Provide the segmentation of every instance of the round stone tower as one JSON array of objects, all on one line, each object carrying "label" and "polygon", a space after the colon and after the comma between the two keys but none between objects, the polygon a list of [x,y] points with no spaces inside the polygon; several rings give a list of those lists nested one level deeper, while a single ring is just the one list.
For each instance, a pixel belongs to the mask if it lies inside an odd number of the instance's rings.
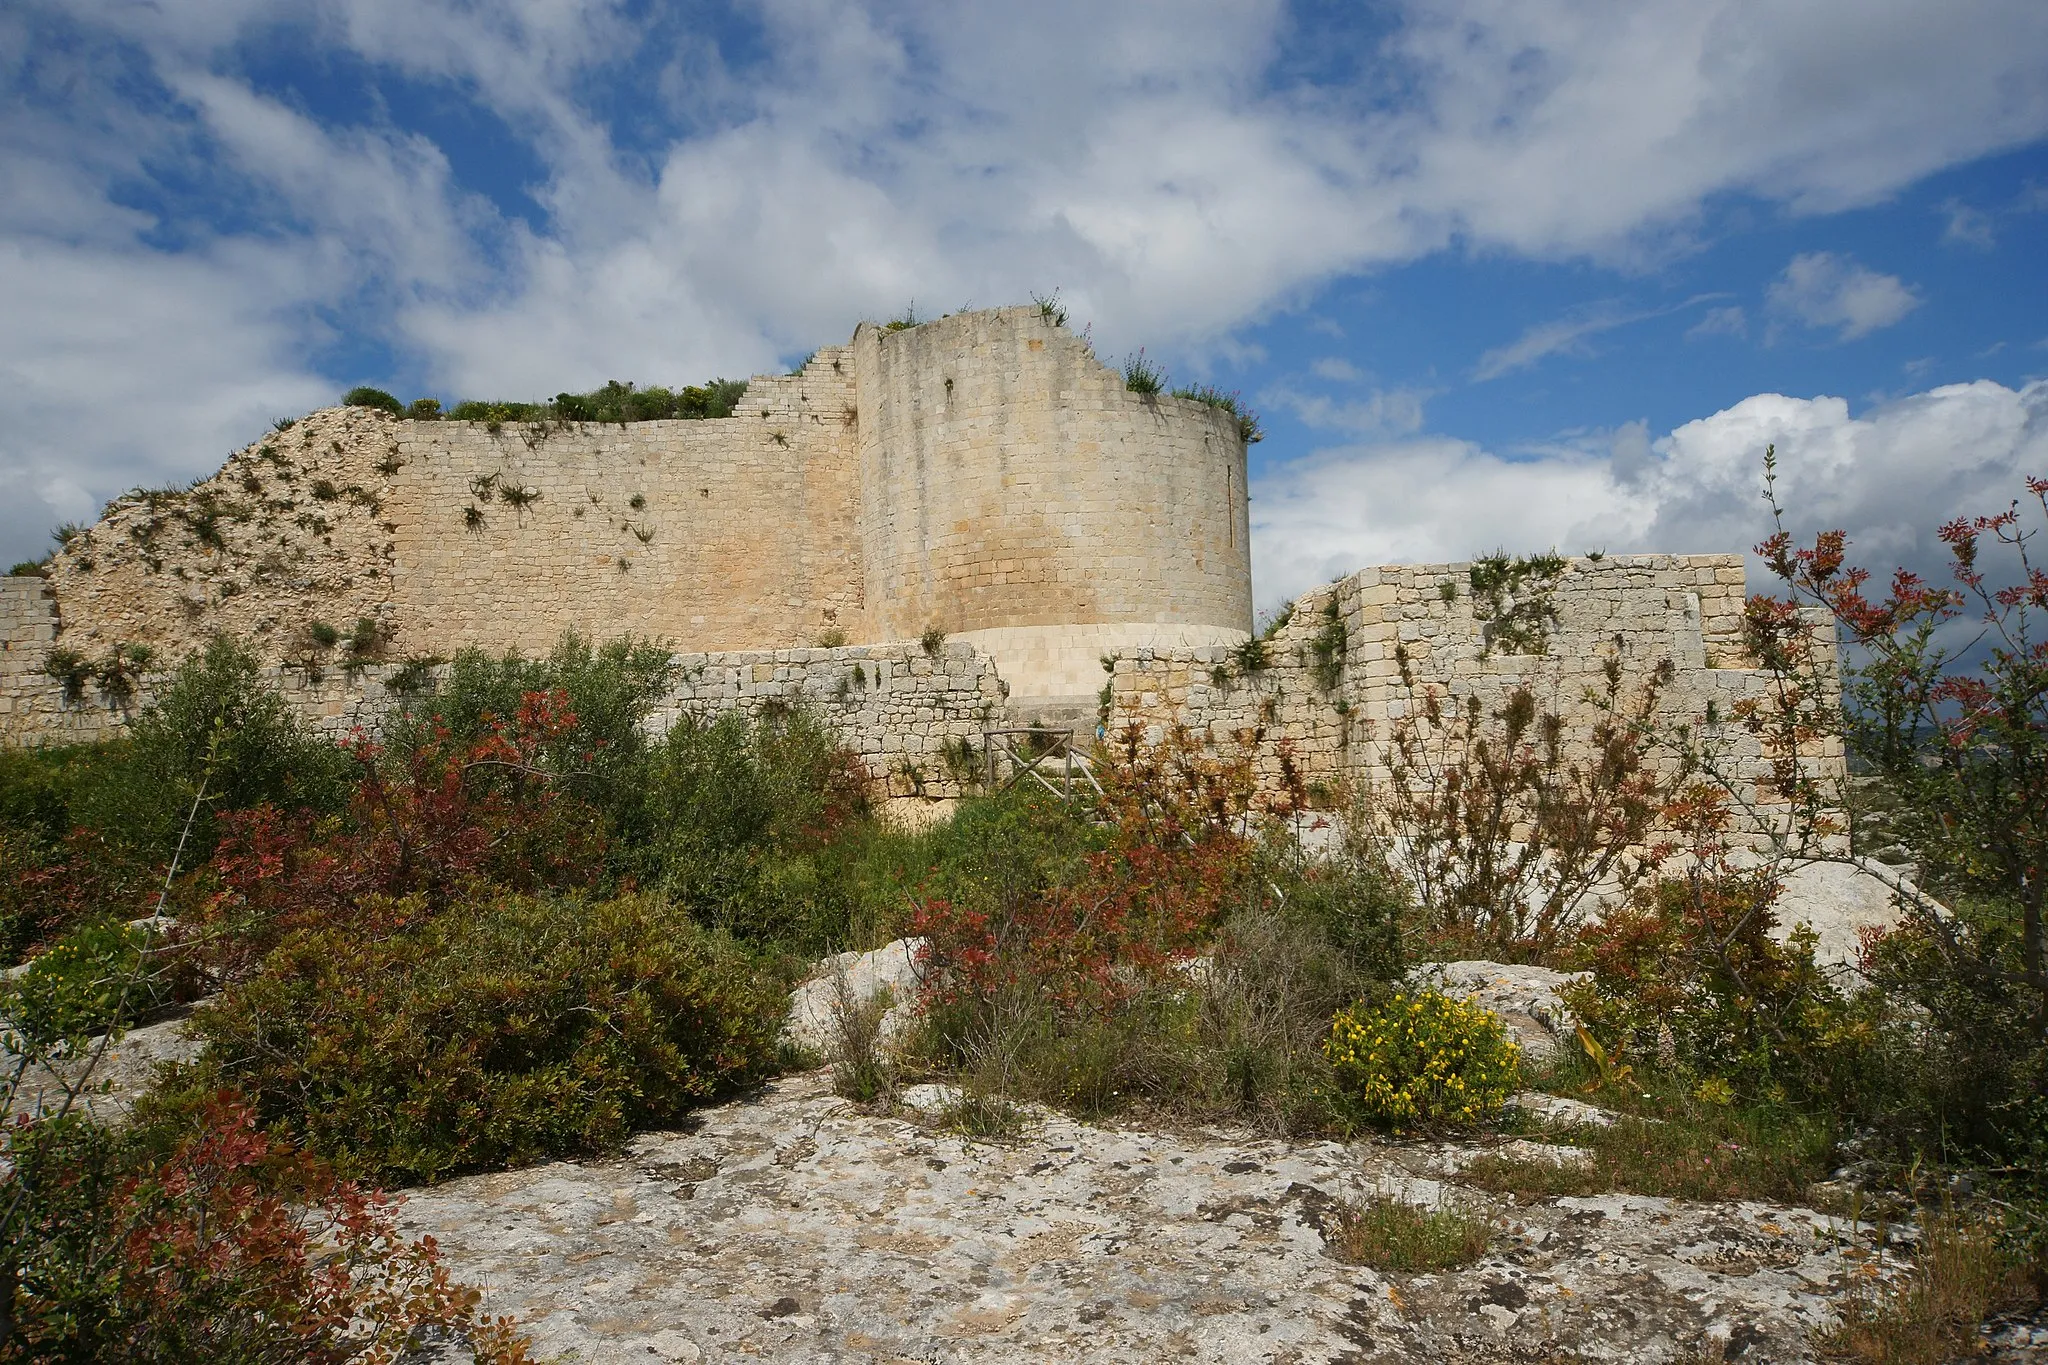
[{"label": "round stone tower", "polygon": [[893,332],[865,323],[854,334],[866,633],[873,640],[913,638],[932,627],[991,652],[1015,702],[1091,702],[1104,681],[1101,658],[1140,649],[1242,641],[1252,625],[1245,445],[1231,413],[1193,400],[1135,393],[1076,336],[1025,307],[971,312]]}]

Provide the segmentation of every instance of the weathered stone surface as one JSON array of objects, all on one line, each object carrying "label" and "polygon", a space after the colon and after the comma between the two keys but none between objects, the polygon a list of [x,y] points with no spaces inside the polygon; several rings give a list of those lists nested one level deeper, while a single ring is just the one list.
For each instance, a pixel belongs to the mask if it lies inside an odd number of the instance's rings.
[{"label": "weathered stone surface", "polygon": [[1547,1124],[1562,1127],[1610,1127],[1617,1120],[1614,1113],[1583,1101],[1539,1092],[1521,1092],[1509,1097],[1508,1106],[1538,1119]]},{"label": "weathered stone surface", "polygon": [[1797,865],[1786,877],[1776,910],[1778,922],[1772,933],[1782,943],[1798,925],[1806,925],[1816,933],[1815,959],[1821,966],[1837,973],[1856,971],[1866,934],[1881,934],[1897,927],[1901,919],[1897,896],[1904,883],[1897,872],[1863,860],[1852,863],[1822,862]]},{"label": "weathered stone surface", "polygon": [[[91,1077],[91,1086],[77,1101],[78,1106],[102,1119],[117,1119],[124,1116],[151,1082],[162,1063],[192,1060],[204,1045],[192,1036],[189,1019],[180,1017],[130,1030],[108,1046]],[[59,1064],[58,1075],[39,1066],[27,1070],[12,1096],[11,1112],[18,1115],[53,1109],[62,1103],[66,1084],[76,1084],[88,1061],[83,1058],[73,1064]],[[11,1071],[15,1055],[0,1048],[0,1065]]]},{"label": "weathered stone surface", "polygon": [[830,1058],[839,1041],[838,1020],[842,999],[851,1006],[865,1005],[886,989],[891,1001],[880,1022],[880,1041],[885,1050],[901,1039],[913,1019],[921,977],[916,959],[926,940],[916,937],[896,940],[870,952],[845,952],[821,961],[810,978],[793,992],[784,1028],[785,1041]]},{"label": "weathered stone surface", "polygon": [[901,1118],[869,1114],[832,1095],[820,1071],[771,1084],[759,1097],[706,1112],[695,1132],[643,1135],[619,1158],[469,1178],[412,1193],[400,1216],[410,1231],[434,1234],[458,1275],[487,1288],[487,1309],[520,1315],[545,1358],[568,1351],[582,1363],[751,1360],[850,1362],[1544,1360],[1660,1361],[1698,1358],[1712,1342],[1749,1363],[1810,1359],[1806,1331],[1824,1320],[1849,1268],[1837,1241],[1848,1229],[1818,1213],[1749,1203],[1706,1206],[1620,1195],[1504,1207],[1493,1253],[1474,1267],[1431,1276],[1388,1275],[1336,1262],[1321,1234],[1335,1201],[1383,1193],[1421,1204],[1479,1196],[1444,1179],[1481,1148],[1283,1142],[1217,1133],[1165,1134],[1112,1129],[1041,1114],[1015,1144],[974,1143]]},{"label": "weathered stone surface", "polygon": [[1556,1055],[1561,1042],[1573,1036],[1574,1020],[1557,996],[1557,990],[1587,974],[1560,972],[1540,967],[1472,960],[1418,966],[1408,977],[1413,984],[1433,988],[1456,998],[1471,1001],[1497,1013],[1529,1060],[1540,1061]]}]

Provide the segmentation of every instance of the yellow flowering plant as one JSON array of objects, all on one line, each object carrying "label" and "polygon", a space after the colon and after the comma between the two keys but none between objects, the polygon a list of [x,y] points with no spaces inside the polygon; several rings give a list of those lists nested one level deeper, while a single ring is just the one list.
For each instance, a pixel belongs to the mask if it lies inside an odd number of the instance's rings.
[{"label": "yellow flowering plant", "polygon": [[1396,991],[1378,1004],[1362,1002],[1336,1014],[1324,1050],[1339,1088],[1363,1119],[1395,1129],[1473,1125],[1497,1116],[1518,1081],[1519,1051],[1495,1013],[1435,991]]}]

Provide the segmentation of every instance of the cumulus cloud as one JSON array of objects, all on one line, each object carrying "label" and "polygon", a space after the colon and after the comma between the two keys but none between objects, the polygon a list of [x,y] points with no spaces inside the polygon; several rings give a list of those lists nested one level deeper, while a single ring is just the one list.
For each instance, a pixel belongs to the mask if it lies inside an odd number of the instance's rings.
[{"label": "cumulus cloud", "polygon": [[1934,528],[1952,516],[1997,510],[2022,493],[2025,476],[2048,474],[2048,380],[2013,389],[1982,381],[1936,388],[1854,416],[1841,398],[1760,394],[1652,440],[1636,425],[1532,459],[1498,454],[1466,442],[1429,437],[1330,448],[1268,470],[1252,486],[1254,579],[1261,607],[1271,607],[1339,574],[1382,563],[1459,561],[1494,550],[1746,552],[1771,530],[1761,493],[1763,452],[1776,445],[1780,496],[1792,514],[1795,535],[1838,526],[1850,532],[1858,559],[1882,567],[1901,562],[1934,573],[1943,561]]},{"label": "cumulus cloud", "polygon": [[[1144,342],[1228,354],[1230,331],[1302,301],[1333,276],[1411,260],[1453,244],[1544,259],[1645,260],[1687,244],[1708,197],[1747,193],[1807,214],[1874,202],[1931,171],[2048,133],[2048,9],[2034,0],[1829,0],[1788,8],[1722,0],[1615,12],[1580,0],[1405,0],[1350,36],[1272,0],[1202,6],[1050,0],[1031,6],[956,6],[932,0],[770,0],[725,16],[747,30],[728,62],[695,12],[609,0],[221,0],[167,7],[106,0],[25,0],[0,12],[6,184],[0,244],[77,285],[70,297],[10,295],[9,345],[44,386],[0,434],[0,468],[12,489],[71,481],[94,499],[163,468],[196,473],[221,454],[227,412],[277,412],[328,392],[360,356],[460,392],[535,393],[619,375],[673,381],[767,365],[916,299],[932,309],[1014,300],[1054,283],[1112,355]],[[322,52],[495,128],[537,169],[522,190],[537,214],[462,190],[444,148],[372,97],[347,126],[321,126],[247,74],[252,51],[289,62]],[[1836,289],[1833,314],[1795,289],[1789,317],[1816,309],[1845,335],[1877,325],[1899,295]],[[1504,347],[1481,367],[1496,372],[1587,342],[1569,326]],[[101,401],[111,363],[150,394],[149,413]],[[1341,79],[1299,78],[1307,50]]]},{"label": "cumulus cloud", "polygon": [[1824,251],[1797,254],[1768,288],[1766,298],[1771,312],[1779,319],[1818,329],[1836,329],[1840,340],[1852,340],[1898,322],[1922,302],[1918,294],[1897,277],[1872,271],[1846,256]]}]

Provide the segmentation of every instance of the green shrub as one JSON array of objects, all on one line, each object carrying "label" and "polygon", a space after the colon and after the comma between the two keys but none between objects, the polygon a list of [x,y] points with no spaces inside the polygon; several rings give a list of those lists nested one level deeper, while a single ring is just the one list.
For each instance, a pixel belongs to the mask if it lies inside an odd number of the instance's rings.
[{"label": "green shrub", "polygon": [[1362,1003],[1336,1014],[1324,1049],[1339,1087],[1363,1119],[1396,1129],[1477,1124],[1497,1115],[1519,1079],[1519,1051],[1495,1015],[1480,1007],[1427,990],[1393,992],[1377,1005]]},{"label": "green shrub", "polygon": [[161,975],[145,969],[142,959],[143,935],[118,920],[106,919],[75,928],[37,955],[21,975],[0,985],[0,1011],[22,1045],[42,1052],[66,1040],[78,1040],[132,1023],[168,998],[169,991]]},{"label": "green shrub", "polygon": [[442,404],[438,399],[430,397],[416,398],[407,408],[405,415],[412,420],[427,421],[441,420],[442,412]]},{"label": "green shrub", "polygon": [[1356,810],[1346,823],[1343,843],[1328,856],[1310,862],[1293,855],[1278,859],[1267,873],[1284,892],[1289,916],[1307,922],[1354,975],[1377,981],[1398,981],[1410,963],[1409,937],[1418,929],[1418,917],[1409,883],[1390,865],[1385,847],[1371,834],[1369,821]]},{"label": "green shrub", "polygon": [[308,733],[276,690],[263,680],[255,657],[243,646],[223,635],[183,661],[151,703],[137,715],[119,749],[126,761],[94,763],[72,807],[73,818],[123,845],[168,860],[203,780],[208,794],[193,830],[188,866],[212,849],[216,813],[269,803],[286,808],[340,809],[349,791],[353,765],[343,750]]},{"label": "green shrub", "polygon": [[344,929],[299,933],[278,946],[255,977],[234,986],[197,1016],[198,1031],[211,1043],[209,1076],[233,1080],[272,1128],[352,1174],[408,1182],[610,1148],[639,1128],[677,1123],[691,1109],[760,1077],[771,1068],[783,1001],[778,984],[759,975],[724,936],[698,928],[680,909],[654,897],[543,900],[506,895],[461,906],[386,936],[367,938]]},{"label": "green shrub", "polygon": [[2039,1173],[2048,1154],[2048,1046],[2036,1013],[2041,998],[2026,983],[2018,908],[2008,901],[1962,895],[1952,899],[1953,921],[1916,915],[1876,942],[1866,956],[1871,981],[1894,1008],[1878,1053],[1883,1062],[1883,1086],[1864,1112],[1900,1161],[1919,1153],[1950,1162],[1989,1162]]},{"label": "green shrub", "polygon": [[867,814],[866,774],[817,721],[803,711],[754,719],[730,711],[708,722],[686,716],[654,747],[645,776],[646,872],[706,918],[750,940],[808,952],[822,950],[847,935],[853,903],[831,869],[841,860],[832,843]]},{"label": "green shrub", "polygon": [[596,390],[581,394],[564,392],[545,403],[464,400],[447,413],[450,420],[493,422],[611,422],[624,423],[653,420],[712,420],[730,417],[748,388],[745,380],[716,379],[699,386],[687,386],[675,391],[659,385],[641,389],[630,383],[613,380]]},{"label": "green shrub", "polygon": [[125,921],[148,913],[162,884],[162,873],[154,858],[88,825],[97,791],[128,782],[134,749],[125,739],[96,744],[32,750],[0,749],[0,962],[15,962],[32,947],[51,941],[77,925],[109,918]]},{"label": "green shrub", "polygon": [[1861,1087],[1876,1034],[1875,1000],[1852,1002],[1832,985],[1814,961],[1812,932],[1801,927],[1782,945],[1771,936],[1777,886],[1767,873],[1703,872],[1687,878],[1666,878],[1640,890],[1629,904],[1581,931],[1573,961],[1593,974],[1560,993],[1567,1006],[1605,1049],[1643,1058],[1665,1051],[1689,1086],[1716,1079],[1743,1097],[1818,1103],[1849,1102]]},{"label": "green shrub", "polygon": [[598,646],[569,631],[544,659],[525,659],[511,652],[497,657],[473,648],[460,652],[437,683],[430,670],[438,660],[411,660],[390,685],[405,698],[387,726],[386,747],[398,759],[430,745],[465,745],[486,738],[498,724],[518,716],[524,698],[531,693],[562,693],[575,722],[542,753],[542,764],[564,791],[602,811],[615,830],[630,842],[647,837],[644,768],[651,746],[640,726],[666,689],[674,667],[666,650],[644,641],[623,637]]},{"label": "green shrub", "polygon": [[395,416],[404,416],[404,406],[392,395],[382,390],[368,386],[359,386],[350,390],[343,398],[343,406],[365,407],[387,412]]}]

